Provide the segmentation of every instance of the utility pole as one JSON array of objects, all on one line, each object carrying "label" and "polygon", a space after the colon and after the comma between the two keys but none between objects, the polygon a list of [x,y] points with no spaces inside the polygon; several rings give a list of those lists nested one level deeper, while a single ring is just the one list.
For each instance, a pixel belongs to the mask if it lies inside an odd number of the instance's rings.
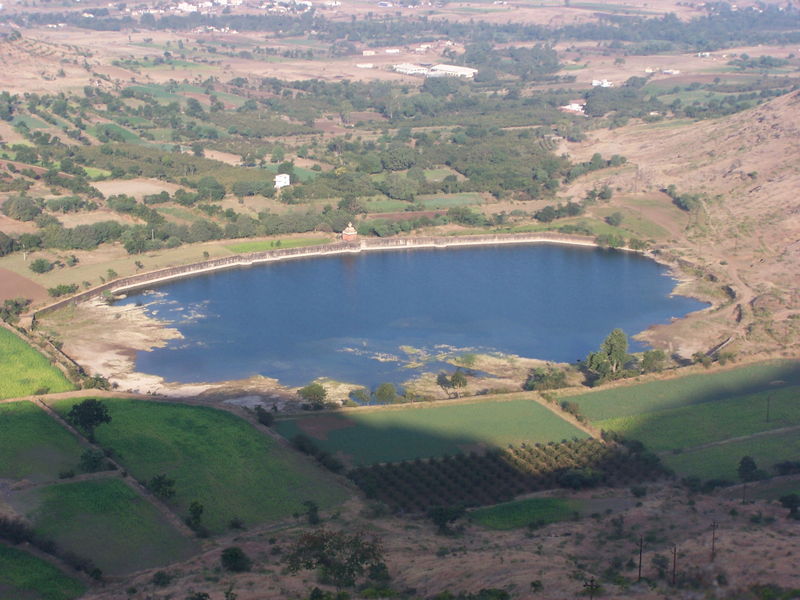
[{"label": "utility pole", "polygon": [[711,558],[711,562],[713,562],[715,558],[716,547],[716,538],[717,522],[715,519],[712,523],[712,543]]},{"label": "utility pole", "polygon": [[594,599],[594,595],[600,588],[600,586],[593,577],[589,579],[591,580],[586,581],[583,586],[587,592],[588,590],[590,600]]},{"label": "utility pole", "polygon": [[766,422],[769,423],[770,419],[770,402],[772,394],[771,393],[767,395],[766,402]]},{"label": "utility pole", "polygon": [[676,574],[677,552],[677,545],[673,545],[673,559],[672,580],[672,584],[674,588],[676,581]]},{"label": "utility pole", "polygon": [[640,535],[639,548],[638,572],[638,577],[637,581],[641,582],[642,576],[642,567],[643,545],[643,536]]}]

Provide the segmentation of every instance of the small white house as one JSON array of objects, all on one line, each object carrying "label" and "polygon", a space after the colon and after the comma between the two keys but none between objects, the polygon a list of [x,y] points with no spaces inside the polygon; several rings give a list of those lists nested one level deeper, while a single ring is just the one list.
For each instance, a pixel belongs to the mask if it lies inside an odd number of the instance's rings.
[{"label": "small white house", "polygon": [[290,185],[291,181],[290,180],[290,175],[282,173],[283,174],[277,174],[274,179],[274,188],[277,190]]}]

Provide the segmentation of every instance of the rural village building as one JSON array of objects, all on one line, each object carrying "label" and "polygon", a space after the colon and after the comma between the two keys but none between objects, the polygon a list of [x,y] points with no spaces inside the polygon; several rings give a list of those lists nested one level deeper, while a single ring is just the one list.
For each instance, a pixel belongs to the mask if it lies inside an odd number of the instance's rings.
[{"label": "rural village building", "polygon": [[291,181],[290,180],[290,174],[281,173],[276,175],[274,179],[274,188],[277,190],[290,185]]}]

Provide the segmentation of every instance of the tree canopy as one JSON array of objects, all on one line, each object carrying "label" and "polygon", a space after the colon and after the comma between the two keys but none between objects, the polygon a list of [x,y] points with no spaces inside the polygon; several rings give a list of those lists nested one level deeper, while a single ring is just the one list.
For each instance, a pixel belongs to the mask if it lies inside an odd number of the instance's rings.
[{"label": "tree canopy", "polygon": [[616,379],[623,375],[624,366],[630,359],[628,352],[628,342],[626,334],[621,329],[616,328],[605,339],[601,345],[599,351],[590,353],[585,360],[585,367],[598,383],[611,379]]},{"label": "tree canopy", "polygon": [[320,383],[312,383],[298,390],[298,395],[314,409],[319,409],[323,408],[327,394],[325,389]]},{"label": "tree canopy", "polygon": [[321,569],[322,575],[330,579],[337,588],[351,587],[369,568],[381,564],[383,560],[383,549],[377,539],[367,539],[364,533],[360,532],[350,534],[322,529],[302,535],[289,550],[284,560],[290,573],[295,573],[305,569]]},{"label": "tree canopy", "polygon": [[110,423],[112,419],[105,404],[97,399],[86,399],[72,407],[67,415],[67,420],[72,424],[82,430],[87,436],[90,441],[94,442],[94,432],[97,426],[106,423]]}]

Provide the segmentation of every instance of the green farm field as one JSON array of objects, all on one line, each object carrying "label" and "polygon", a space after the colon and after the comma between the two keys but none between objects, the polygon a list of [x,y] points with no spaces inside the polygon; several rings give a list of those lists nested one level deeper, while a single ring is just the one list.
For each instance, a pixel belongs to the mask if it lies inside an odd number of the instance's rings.
[{"label": "green farm field", "polygon": [[243,242],[225,246],[235,253],[243,253],[264,251],[269,250],[293,248],[308,246],[326,244],[332,240],[327,237],[316,237],[312,238],[294,238],[279,240],[266,240]]},{"label": "green farm field", "polygon": [[770,361],[721,371],[610,389],[570,398],[597,427],[620,433],[629,438],[639,440],[653,451],[660,452],[665,463],[680,475],[737,480],[736,467],[742,456],[752,455],[767,472],[778,461],[800,459],[800,405],[797,400],[800,389],[800,364],[796,361]]},{"label": "green farm field", "polygon": [[83,584],[69,577],[50,564],[19,549],[0,543],[0,598],[11,600],[71,600],[82,595],[86,589]]},{"label": "green farm field", "polygon": [[4,328],[0,328],[0,399],[4,399],[24,396],[43,391],[52,393],[72,390],[74,387],[57,368],[51,365],[45,357],[20,338]]},{"label": "green farm field", "polygon": [[581,508],[581,502],[577,500],[554,498],[530,498],[478,509],[470,512],[470,518],[477,523],[491,529],[504,530],[524,527],[532,523],[543,523],[547,524],[567,520],[574,518]]},{"label": "green farm field", "polygon": [[115,574],[131,572],[188,558],[197,550],[196,541],[178,532],[155,508],[116,476],[93,480],[52,485],[23,492],[11,502],[30,507],[26,514],[32,521],[37,532],[56,541],[59,546],[92,560],[106,573]]},{"label": "green farm field", "polygon": [[583,415],[594,422],[615,418],[638,415],[719,400],[726,400],[743,395],[773,392],[787,386],[800,385],[800,361],[778,360],[752,364],[722,371],[695,374],[672,379],[618,387],[570,397],[569,400],[578,404]]},{"label": "green farm field", "polygon": [[82,448],[73,436],[40,408],[29,401],[0,404],[0,478],[17,479],[25,479],[35,482],[55,480],[60,472],[75,468],[78,463]]},{"label": "green farm field", "polygon": [[473,192],[461,192],[463,193],[450,194],[419,195],[416,200],[421,203],[425,209],[431,210],[473,205],[480,205],[484,203],[484,200],[480,194]]},{"label": "green farm field", "polygon": [[690,450],[677,454],[665,454],[661,459],[677,473],[684,476],[694,476],[704,479],[724,479],[734,482],[738,482],[737,468],[742,456],[752,456],[759,468],[769,472],[773,464],[786,460],[800,460],[800,432],[794,430],[789,432],[762,435],[739,441],[730,442],[694,450]]},{"label": "green farm field", "polygon": [[[248,525],[284,518],[302,509],[302,501],[312,500],[325,510],[345,500],[350,493],[329,475],[261,433],[245,421],[229,413],[206,407],[117,399],[105,399],[113,422],[97,429],[96,438],[104,448],[113,448],[119,461],[141,482],[163,473],[175,480],[176,495],[172,501],[183,516],[187,516],[190,503],[197,500],[204,506],[203,523],[213,534],[224,531],[232,518],[240,518]],[[65,415],[76,400],[54,402],[54,408]]]},{"label": "green farm field", "polygon": [[477,401],[465,403],[442,403],[353,411],[345,413],[306,416],[278,421],[274,427],[285,437],[290,438],[301,433],[311,437],[321,448],[343,457],[355,466],[453,454],[489,446],[502,447],[510,443],[559,441],[563,439],[586,438],[586,434],[533,400],[522,397],[512,397],[501,401]]},{"label": "green farm field", "polygon": [[[759,393],[749,394],[666,410],[595,422],[600,429],[615,431],[627,437],[644,441],[652,451],[675,451],[721,440],[746,436],[765,431],[800,425],[800,386],[786,386],[779,389]],[[768,422],[766,412],[768,398],[770,413]]]}]

